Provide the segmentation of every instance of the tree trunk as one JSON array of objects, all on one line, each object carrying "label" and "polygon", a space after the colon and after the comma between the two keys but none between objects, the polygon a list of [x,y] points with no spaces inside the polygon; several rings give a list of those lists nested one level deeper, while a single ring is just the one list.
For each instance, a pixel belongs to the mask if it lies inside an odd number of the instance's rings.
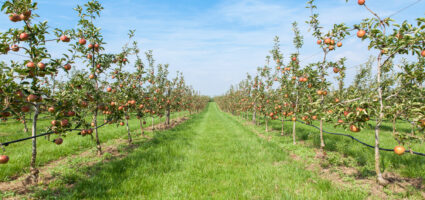
[{"label": "tree trunk", "polygon": [[[97,123],[98,109],[99,103],[97,97],[95,103],[96,107],[94,112],[93,121],[93,122],[95,126],[95,135],[96,143],[97,153],[99,156],[103,154],[100,141],[99,138]],[[92,51],[92,56],[93,54],[91,61],[92,69],[95,70],[96,62],[95,58],[96,60],[95,52],[94,48],[90,51]],[[97,78],[97,76],[95,76],[95,88],[96,92],[100,91],[99,90],[99,86]],[[94,93],[96,98],[96,94],[98,93]]]},{"label": "tree trunk", "polygon": [[266,128],[265,126],[265,131],[268,132],[268,120],[267,116],[264,116],[265,124]]},{"label": "tree trunk", "polygon": [[320,148],[323,150],[325,146],[323,135],[323,119],[320,119]]},{"label": "tree trunk", "polygon": [[141,136],[144,137],[145,137],[144,132],[142,119],[139,119],[141,132]]},{"label": "tree trunk", "polygon": [[35,106],[35,110],[33,118],[32,127],[32,154],[30,166],[30,180],[31,180],[35,183],[39,182],[38,181],[38,177],[39,171],[36,167],[37,148],[37,143],[36,139],[37,129],[36,131],[37,125],[37,120],[39,113],[39,106],[38,102]]},{"label": "tree trunk", "polygon": [[128,136],[128,143],[131,144],[132,143],[132,139],[129,126],[127,117],[126,119],[126,125]]},{"label": "tree trunk", "polygon": [[93,118],[93,122],[95,127],[94,126],[95,130],[95,135],[96,143],[97,153],[99,156],[103,154],[102,151],[101,144],[99,138],[98,131],[97,122],[97,118],[98,112],[97,107],[96,107]]},{"label": "tree trunk", "polygon": [[296,145],[296,121],[293,121],[293,128],[292,132],[293,140],[293,144]]},{"label": "tree trunk", "polygon": [[152,122],[151,127],[152,125],[152,130],[153,132],[155,128],[154,127],[154,117],[152,116],[151,118]]},{"label": "tree trunk", "polygon": [[166,124],[169,125],[170,125],[170,117],[171,113],[170,109],[167,110],[166,119]]},{"label": "tree trunk", "polygon": [[[296,100],[294,113],[294,117],[297,118],[298,108],[299,95],[298,90],[298,86],[296,83],[295,87],[296,91]],[[296,142],[296,121],[297,120],[293,121],[293,143],[295,146]]]},{"label": "tree trunk", "polygon": [[382,94],[381,77],[382,74],[381,69],[381,62],[382,54],[379,54],[377,61],[378,63],[377,76],[378,92],[378,96],[380,105],[378,118],[376,119],[375,134],[375,169],[377,176],[377,182],[381,185],[387,185],[388,181],[383,178],[380,167],[380,159],[379,142],[379,138],[380,126],[382,122],[384,115],[383,111],[384,107]]},{"label": "tree trunk", "polygon": [[281,126],[281,136],[285,135],[284,134],[284,120],[282,117],[281,123],[282,121]]},{"label": "tree trunk", "polygon": [[252,116],[252,121],[255,125],[256,123],[256,108],[255,110],[256,104],[254,104],[254,110]]},{"label": "tree trunk", "polygon": [[397,133],[396,128],[396,118],[398,117],[395,116],[392,121],[393,134],[392,132],[393,137],[398,143],[399,145],[400,143],[400,142],[396,136],[396,131]]},{"label": "tree trunk", "polygon": [[24,128],[24,132],[28,133],[28,130],[29,132],[27,125],[25,117],[26,118],[25,113],[23,113],[23,114],[23,120]]},{"label": "tree trunk", "polygon": [[[325,146],[324,140],[323,137],[323,120],[321,117],[320,122],[320,149],[323,150]],[[325,81],[325,69],[323,68],[326,61],[327,53],[328,52],[324,50],[324,56],[323,63],[320,68],[321,72],[321,80],[323,84]],[[325,96],[321,95],[321,99],[320,106],[323,107],[324,105],[324,97]],[[321,86],[321,90],[323,91],[323,89]]]}]

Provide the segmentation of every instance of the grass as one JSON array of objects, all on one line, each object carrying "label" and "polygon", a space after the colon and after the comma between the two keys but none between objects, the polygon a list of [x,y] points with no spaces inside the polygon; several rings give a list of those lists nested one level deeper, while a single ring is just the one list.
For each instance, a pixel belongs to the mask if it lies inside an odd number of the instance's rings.
[{"label": "grass", "polygon": [[[91,147],[95,146],[95,142],[90,136],[82,137],[76,134],[78,132],[73,132],[63,136],[64,140],[62,145],[58,146],[51,141],[58,136],[52,135],[50,141],[42,137],[38,138],[37,143],[37,165],[40,166],[51,161],[59,159],[59,158],[79,153]],[[31,156],[31,140],[9,145],[4,153],[10,157],[10,161],[5,165],[0,165],[0,181],[6,181],[11,179],[11,177],[26,173],[28,173]],[[31,136],[31,132],[27,133],[23,131],[24,125],[18,122],[10,121],[6,123],[0,123],[0,141],[4,142]],[[113,139],[122,138],[127,138],[127,131],[125,126],[121,126],[117,127],[115,124],[106,126],[99,128],[99,137],[101,142],[103,143]],[[133,116],[129,121],[129,125],[133,136],[141,134],[140,131],[139,121]],[[51,121],[47,119],[43,119],[38,122],[37,133],[43,133]],[[172,113],[172,119],[188,113],[185,112],[178,113]],[[165,120],[165,118],[155,118],[154,123],[158,123]],[[151,124],[150,118],[146,120],[147,124],[143,126],[148,128]],[[99,119],[103,119],[101,116]]]},{"label": "grass", "polygon": [[313,172],[306,170],[303,163],[294,161],[274,143],[270,143],[257,136],[227,113],[220,112],[215,103],[210,103],[206,110],[173,129],[156,133],[153,139],[148,141],[137,141],[139,147],[133,150],[127,157],[104,163],[99,163],[94,166],[63,170],[61,177],[55,182],[33,194],[33,198],[44,199],[362,199],[368,196],[366,192],[354,187],[348,188],[335,185],[330,181],[322,179]]},{"label": "grass", "polygon": [[[324,137],[326,145],[325,149],[327,153],[326,159],[318,159],[316,156],[316,150],[320,148],[320,140],[318,130],[312,127],[297,123],[296,130],[296,135],[297,145],[292,145],[292,122],[285,122],[284,127],[284,137],[280,136],[281,128],[281,121],[274,120],[270,123],[274,131],[265,132],[265,128],[264,121],[260,120],[262,125],[258,126],[247,124],[247,120],[236,116],[231,116],[235,119],[243,123],[252,130],[263,135],[266,138],[272,137],[271,141],[278,145],[283,152],[295,155],[307,165],[320,165],[321,167],[337,173],[343,181],[353,185],[358,185],[367,189],[371,185],[361,185],[363,179],[375,180],[376,176],[374,169],[374,149],[366,147],[346,137],[331,135],[325,133]],[[421,156],[406,154],[400,156],[390,152],[381,151],[381,167],[383,172],[394,172],[403,177],[407,177],[422,180],[425,178],[425,158]],[[398,186],[392,186],[382,189],[391,199],[424,199],[423,189],[416,188],[409,184],[404,190],[396,190],[390,189]],[[351,134],[357,138],[370,144],[374,145],[374,130],[372,126],[364,129],[359,133],[352,133],[328,124],[324,124],[324,130],[335,132]],[[398,144],[392,137],[391,123],[384,123],[384,127],[380,134],[380,141],[381,147],[390,148]],[[415,143],[411,146],[414,151],[425,152],[425,146],[419,143]],[[410,124],[406,123],[400,122],[397,125],[398,130],[409,131]],[[352,174],[352,172],[348,174],[344,171],[346,167],[357,169],[357,173]],[[379,193],[372,193],[370,197],[379,199],[382,198]],[[314,125],[319,126],[317,121]]]},{"label": "grass", "polygon": [[[352,165],[360,169],[364,177],[375,175],[374,168],[374,149],[362,145],[349,138],[340,136],[332,135],[324,133],[325,147],[326,151],[338,152],[345,156],[350,158],[355,161]],[[408,177],[425,177],[425,157],[406,153],[401,156],[397,155],[393,152],[389,152],[381,151],[381,161],[382,171],[390,171],[398,173],[403,176]],[[360,132],[356,133],[350,132],[327,123],[324,123],[324,130],[332,132],[336,132],[349,134],[369,144],[374,145],[374,122],[370,122],[371,126],[367,127]],[[297,123],[296,132],[297,140],[309,141],[315,147],[319,148],[320,144],[319,131],[312,127]],[[380,147],[392,149],[399,144],[397,142],[392,135],[392,124],[384,122],[380,134]],[[411,145],[412,150],[419,152],[425,152],[425,145],[419,142],[416,142]],[[281,125],[280,121],[275,120],[271,122],[272,129],[280,131],[273,133],[276,135],[280,135]],[[398,122],[397,127],[398,131],[409,131],[410,124],[403,122]],[[292,135],[292,122],[285,122],[284,127],[284,132],[288,135]],[[317,121],[312,124],[319,126]]]}]

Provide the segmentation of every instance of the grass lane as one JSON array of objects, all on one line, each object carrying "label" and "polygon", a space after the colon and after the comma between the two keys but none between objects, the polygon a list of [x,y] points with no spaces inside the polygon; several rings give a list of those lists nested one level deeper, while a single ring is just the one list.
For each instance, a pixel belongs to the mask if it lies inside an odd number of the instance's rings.
[{"label": "grass lane", "polygon": [[[39,137],[37,140],[37,165],[41,166],[51,161],[53,161],[66,156],[78,154],[96,145],[95,140],[89,136],[83,137],[79,135],[77,131],[72,131],[63,136],[64,141],[62,145],[58,146],[51,141],[59,136],[55,134],[51,134],[51,139],[47,141],[46,137]],[[0,181],[8,181],[12,176],[16,176],[30,172],[29,171],[29,167],[31,158],[32,146],[32,140],[27,140],[23,142],[12,144],[5,148],[7,152],[0,152],[0,154],[4,154],[10,156],[10,161],[4,165],[0,165]],[[22,131],[23,127],[21,123],[11,121],[6,123],[0,123],[0,131],[3,135],[0,134],[0,141],[3,142],[10,141],[31,136],[31,129],[28,134]],[[99,136],[101,143],[104,143],[114,139],[122,138],[127,139],[127,131],[125,126],[117,126],[116,123],[99,128]],[[132,117],[129,121],[129,126],[133,137],[137,137],[141,134],[139,122],[136,117]],[[45,119],[47,120],[41,120],[38,124],[38,134],[44,133],[49,125],[51,120]],[[180,112],[176,113],[172,113],[172,118],[174,119],[187,114],[187,112]],[[155,118],[154,123],[156,124],[165,121],[165,118]],[[147,118],[145,128],[151,126],[151,118]],[[98,123],[103,122],[103,117],[99,117]]]},{"label": "grass lane", "polygon": [[72,177],[74,187],[70,189],[63,185],[54,184],[47,190],[38,192],[37,196],[44,199],[56,198],[60,194],[60,198],[69,199],[361,199],[366,197],[366,193],[357,189],[349,188],[340,188],[329,181],[321,179],[312,172],[305,170],[305,166],[298,162],[293,162],[281,148],[258,137],[227,114],[219,111],[215,103],[210,103],[207,109],[174,129],[157,133],[153,140],[144,143],[127,157],[123,159],[93,166],[88,169],[79,170],[67,175]]}]

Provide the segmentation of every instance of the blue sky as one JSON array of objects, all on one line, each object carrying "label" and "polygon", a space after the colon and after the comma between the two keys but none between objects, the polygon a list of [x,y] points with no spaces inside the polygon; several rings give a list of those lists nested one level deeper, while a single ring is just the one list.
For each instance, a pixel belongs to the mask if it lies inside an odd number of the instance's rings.
[{"label": "blue sky", "polygon": [[[128,29],[136,29],[136,39],[141,45],[142,51],[152,49],[157,63],[169,63],[171,72],[179,71],[183,72],[188,83],[205,95],[218,95],[224,93],[231,84],[236,84],[245,77],[247,73],[255,73],[257,67],[265,65],[265,57],[272,47],[274,36],[279,36],[281,40],[281,46],[286,62],[290,53],[293,52],[291,22],[298,21],[306,43],[301,50],[301,64],[317,61],[321,58],[320,50],[311,36],[305,23],[309,16],[309,10],[305,8],[305,0],[188,0],[128,0],[114,1],[106,0],[101,1],[105,9],[97,23],[101,27],[107,44],[106,48],[113,52],[118,52],[126,40]],[[371,15],[363,8],[357,5],[357,0],[350,0],[347,4],[344,0],[316,0],[322,24],[326,29],[335,23],[345,23],[350,26]],[[42,20],[48,20],[51,27],[66,28],[74,28],[77,22],[77,16],[73,8],[77,5],[86,2],[81,0],[66,1],[39,0],[39,10],[35,12],[40,15]],[[366,42],[362,42],[354,36],[343,42],[344,46],[331,54],[330,59],[336,59],[342,57],[347,57],[347,81],[351,81],[358,65],[365,62],[369,55]],[[366,0],[367,5],[382,16],[387,16],[418,0]],[[418,17],[424,17],[425,9],[425,1],[422,1],[394,16],[397,21],[407,20],[411,22]],[[0,20],[0,32],[14,25],[9,20]],[[61,47],[54,44],[52,48],[60,52]],[[7,59],[16,59],[12,55]],[[7,15],[2,18],[7,19]]]}]

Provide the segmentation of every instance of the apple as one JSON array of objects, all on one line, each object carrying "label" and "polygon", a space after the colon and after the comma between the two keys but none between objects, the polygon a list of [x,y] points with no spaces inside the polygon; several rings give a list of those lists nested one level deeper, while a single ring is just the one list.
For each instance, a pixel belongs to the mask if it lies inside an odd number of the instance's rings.
[{"label": "apple", "polygon": [[4,164],[8,163],[9,159],[10,158],[6,155],[0,155],[0,164]]},{"label": "apple", "polygon": [[360,29],[357,33],[357,37],[362,38],[365,36],[366,32],[365,30]]},{"label": "apple", "polygon": [[24,32],[20,34],[19,37],[21,41],[25,41],[28,40],[29,36],[27,33]]},{"label": "apple", "polygon": [[28,106],[22,106],[21,109],[21,111],[25,113],[30,111],[30,107]]},{"label": "apple", "polygon": [[331,39],[330,38],[326,38],[324,41],[325,44],[330,44],[331,43]]},{"label": "apple", "polygon": [[64,64],[64,69],[67,71],[71,69],[71,65],[70,64],[66,64],[65,66]]},{"label": "apple", "polygon": [[84,108],[88,106],[88,103],[85,101],[83,101],[80,103],[81,107],[85,107]]},{"label": "apple", "polygon": [[63,139],[61,138],[56,138],[56,140],[55,138],[53,142],[58,145],[61,145],[63,143]]},{"label": "apple", "polygon": [[400,155],[404,154],[405,152],[405,148],[402,146],[396,146],[394,149],[395,154]]},{"label": "apple", "polygon": [[35,63],[33,62],[29,62],[25,65],[29,68],[34,68],[35,67]]},{"label": "apple", "polygon": [[68,111],[67,113],[67,117],[68,116],[70,117],[75,116],[76,113],[73,111]]},{"label": "apple", "polygon": [[70,40],[70,38],[68,36],[64,35],[63,34],[60,38],[61,41],[64,42],[69,42]]},{"label": "apple", "polygon": [[86,39],[82,38],[79,39],[79,44],[81,45],[85,45],[86,43]]},{"label": "apple", "polygon": [[350,127],[350,131],[355,132],[359,132],[360,130],[360,128],[353,124],[351,125],[350,125],[349,129]]},{"label": "apple", "polygon": [[51,123],[52,126],[55,126],[59,124],[60,123],[56,120],[52,120]]},{"label": "apple", "polygon": [[19,51],[20,47],[17,45],[15,44],[11,46],[11,50],[16,52]]},{"label": "apple", "polygon": [[49,107],[48,110],[48,112],[52,113],[55,112],[55,108],[53,107]]},{"label": "apple", "polygon": [[333,70],[334,73],[339,73],[340,69],[338,67],[334,67]]},{"label": "apple", "polygon": [[40,61],[37,65],[40,70],[44,70],[45,68],[45,64],[41,62]]},{"label": "apple", "polygon": [[10,15],[9,14],[9,18],[12,22],[16,22],[21,21],[21,19],[19,15],[15,13],[14,13]]},{"label": "apple", "polygon": [[27,101],[32,102],[34,102],[38,100],[39,98],[37,95],[31,94],[27,97]]},{"label": "apple", "polygon": [[60,125],[63,127],[64,127],[68,126],[69,122],[67,119],[64,119],[60,121]]}]

